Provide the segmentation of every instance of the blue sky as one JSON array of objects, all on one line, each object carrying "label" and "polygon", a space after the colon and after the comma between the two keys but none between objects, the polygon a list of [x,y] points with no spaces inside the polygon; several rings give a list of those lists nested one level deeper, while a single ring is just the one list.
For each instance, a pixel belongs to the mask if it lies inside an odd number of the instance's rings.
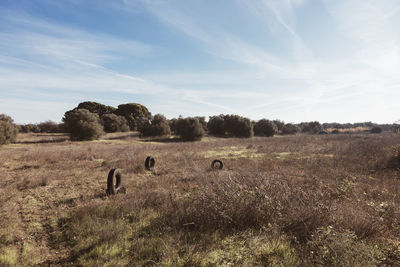
[{"label": "blue sky", "polygon": [[60,121],[65,111],[84,101],[94,101],[115,106],[122,103],[134,102],[144,104],[153,114],[161,113],[169,117],[201,115],[205,116],[232,113],[256,119],[265,118],[296,122],[316,120],[323,122],[348,122],[371,121],[382,123],[391,123],[399,119],[400,77],[400,2],[396,0],[256,0],[192,0],[62,0],[0,0],[0,113],[10,114],[17,123],[39,122],[47,120]]}]

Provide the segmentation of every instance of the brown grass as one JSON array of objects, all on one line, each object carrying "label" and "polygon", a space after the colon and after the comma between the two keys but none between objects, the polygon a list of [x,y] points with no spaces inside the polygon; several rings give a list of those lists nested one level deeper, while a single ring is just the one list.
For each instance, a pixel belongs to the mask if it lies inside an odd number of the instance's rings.
[{"label": "brown grass", "polygon": [[[201,142],[190,143],[145,141],[138,139],[134,133],[107,136],[104,140],[88,142],[45,142],[46,138],[54,140],[54,136],[21,136],[27,143],[0,147],[0,219],[0,265],[32,265],[36,264],[97,266],[106,264],[117,266],[121,265],[210,266],[232,264],[246,266],[300,266],[304,265],[359,266],[400,264],[399,240],[400,236],[400,173],[397,166],[400,136],[392,134],[371,135],[367,134],[315,136],[303,135],[271,138],[229,139],[206,138]],[[105,195],[107,172],[114,167],[122,169],[123,183],[128,193],[109,197]],[[144,159],[151,154],[156,160],[155,170],[151,171],[144,170]],[[224,169],[220,171],[211,171],[210,164],[215,157],[223,159]]]}]

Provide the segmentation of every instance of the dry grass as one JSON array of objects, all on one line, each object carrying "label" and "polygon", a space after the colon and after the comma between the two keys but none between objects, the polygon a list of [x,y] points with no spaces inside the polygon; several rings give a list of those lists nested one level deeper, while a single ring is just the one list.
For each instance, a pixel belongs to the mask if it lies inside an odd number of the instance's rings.
[{"label": "dry grass", "polygon": [[[21,136],[21,143],[0,147],[0,213],[0,265],[32,265],[46,262],[52,265],[115,266],[161,265],[166,266],[210,266],[231,264],[246,266],[302,266],[306,265],[349,266],[400,265],[400,208],[399,135],[390,134],[372,135],[365,134],[349,135],[307,136],[300,135],[271,138],[231,139],[206,138],[203,142],[185,143],[165,141],[139,140],[134,133],[105,136],[104,140],[89,142],[69,142],[58,136]],[[127,193],[109,197],[105,193],[107,172],[114,167],[121,168]],[[144,159],[151,154],[156,160],[155,171],[144,170]],[[224,159],[223,171],[211,171],[210,165],[213,158]]]}]

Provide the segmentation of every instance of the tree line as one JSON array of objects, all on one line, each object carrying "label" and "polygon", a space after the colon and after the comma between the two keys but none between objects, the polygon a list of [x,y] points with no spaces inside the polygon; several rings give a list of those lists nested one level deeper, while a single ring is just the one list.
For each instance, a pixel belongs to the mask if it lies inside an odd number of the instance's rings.
[{"label": "tree line", "polygon": [[70,139],[74,141],[83,140],[94,140],[100,138],[104,133],[135,131],[139,131],[141,137],[149,137],[178,135],[182,141],[192,141],[201,140],[206,133],[211,136],[222,137],[250,138],[254,136],[260,136],[271,137],[277,134],[285,135],[296,134],[300,132],[311,134],[327,134],[326,129],[335,129],[330,133],[339,133],[339,129],[349,129],[358,127],[367,128],[373,133],[379,133],[383,131],[400,131],[400,124],[389,124],[379,125],[369,122],[349,124],[329,123],[322,124],[317,121],[303,122],[298,124],[288,123],[278,120],[261,119],[256,122],[238,115],[228,114],[223,114],[215,116],[210,116],[208,121],[203,117],[183,117],[168,119],[162,114],[153,114],[143,105],[135,103],[120,104],[117,108],[92,101],[84,101],[73,109],[65,112],[61,123],[47,121],[37,124],[15,125],[11,117],[3,114],[0,115],[0,144],[15,142],[17,132],[30,133],[69,133]]}]

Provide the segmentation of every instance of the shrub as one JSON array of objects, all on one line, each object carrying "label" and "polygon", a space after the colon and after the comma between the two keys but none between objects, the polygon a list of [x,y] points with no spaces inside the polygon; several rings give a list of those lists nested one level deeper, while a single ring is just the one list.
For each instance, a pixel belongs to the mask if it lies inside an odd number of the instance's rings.
[{"label": "shrub", "polygon": [[295,134],[299,132],[300,130],[301,129],[297,126],[293,124],[289,123],[287,123],[287,125],[286,123],[282,129],[282,134]]},{"label": "shrub", "polygon": [[168,120],[164,116],[160,114],[155,114],[151,121],[146,121],[148,122],[144,123],[140,129],[141,134],[144,136],[162,136],[169,135],[172,133],[171,132]]},{"label": "shrub", "polygon": [[253,125],[250,119],[246,118],[236,115],[220,115],[216,116],[210,117],[208,124],[207,123],[209,134],[217,136],[225,136],[246,137],[252,137],[254,133],[253,130]]},{"label": "shrub", "polygon": [[0,145],[7,144],[11,143],[16,141],[16,138],[18,133],[18,129],[16,125],[14,124],[13,119],[9,116],[4,114],[0,114]]},{"label": "shrub", "polygon": [[202,125],[197,118],[189,117],[187,118],[179,118],[176,123],[176,131],[182,140],[187,141],[192,141],[201,140],[201,139],[204,135],[204,131]]},{"label": "shrub", "polygon": [[382,132],[382,128],[378,126],[373,127],[370,131],[372,133],[378,134]]},{"label": "shrub", "polygon": [[83,140],[92,140],[97,139],[103,135],[103,128],[100,122],[98,115],[89,111],[85,109],[76,109],[74,110],[68,111],[64,114],[63,121],[65,124],[65,128],[68,133],[70,133],[70,139],[74,141]]},{"label": "shrub", "polygon": [[275,124],[271,121],[264,119],[262,119],[255,123],[254,128],[254,134],[257,136],[265,136],[270,137],[274,136],[277,132],[277,128]]},{"label": "shrub", "polygon": [[210,135],[219,136],[224,136],[226,131],[225,132],[224,121],[224,116],[222,115],[218,115],[220,116],[210,116],[207,125],[208,132]]},{"label": "shrub", "polygon": [[101,123],[103,124],[105,132],[125,132],[129,131],[129,127],[125,117],[121,116],[118,116],[114,114],[104,114],[101,118]]},{"label": "shrub", "polygon": [[311,264],[319,266],[374,266],[378,264],[380,259],[384,256],[377,246],[370,245],[365,241],[358,238],[354,233],[349,231],[342,232],[338,232],[331,227],[326,228],[320,228],[314,233],[311,240],[307,244],[309,248]]},{"label": "shrub", "polygon": [[224,124],[226,131],[228,134],[233,136],[238,137],[248,138],[253,136],[254,134],[253,130],[253,126],[250,120],[251,119],[246,118],[236,115],[225,115],[224,118]]},{"label": "shrub", "polygon": [[131,130],[135,130],[140,129],[141,125],[145,123],[150,119],[151,119],[151,114],[146,107],[140,104],[133,103],[129,103],[127,104],[123,104],[119,105],[117,110],[115,110],[115,114],[120,116],[124,116],[127,121],[129,126]]}]

